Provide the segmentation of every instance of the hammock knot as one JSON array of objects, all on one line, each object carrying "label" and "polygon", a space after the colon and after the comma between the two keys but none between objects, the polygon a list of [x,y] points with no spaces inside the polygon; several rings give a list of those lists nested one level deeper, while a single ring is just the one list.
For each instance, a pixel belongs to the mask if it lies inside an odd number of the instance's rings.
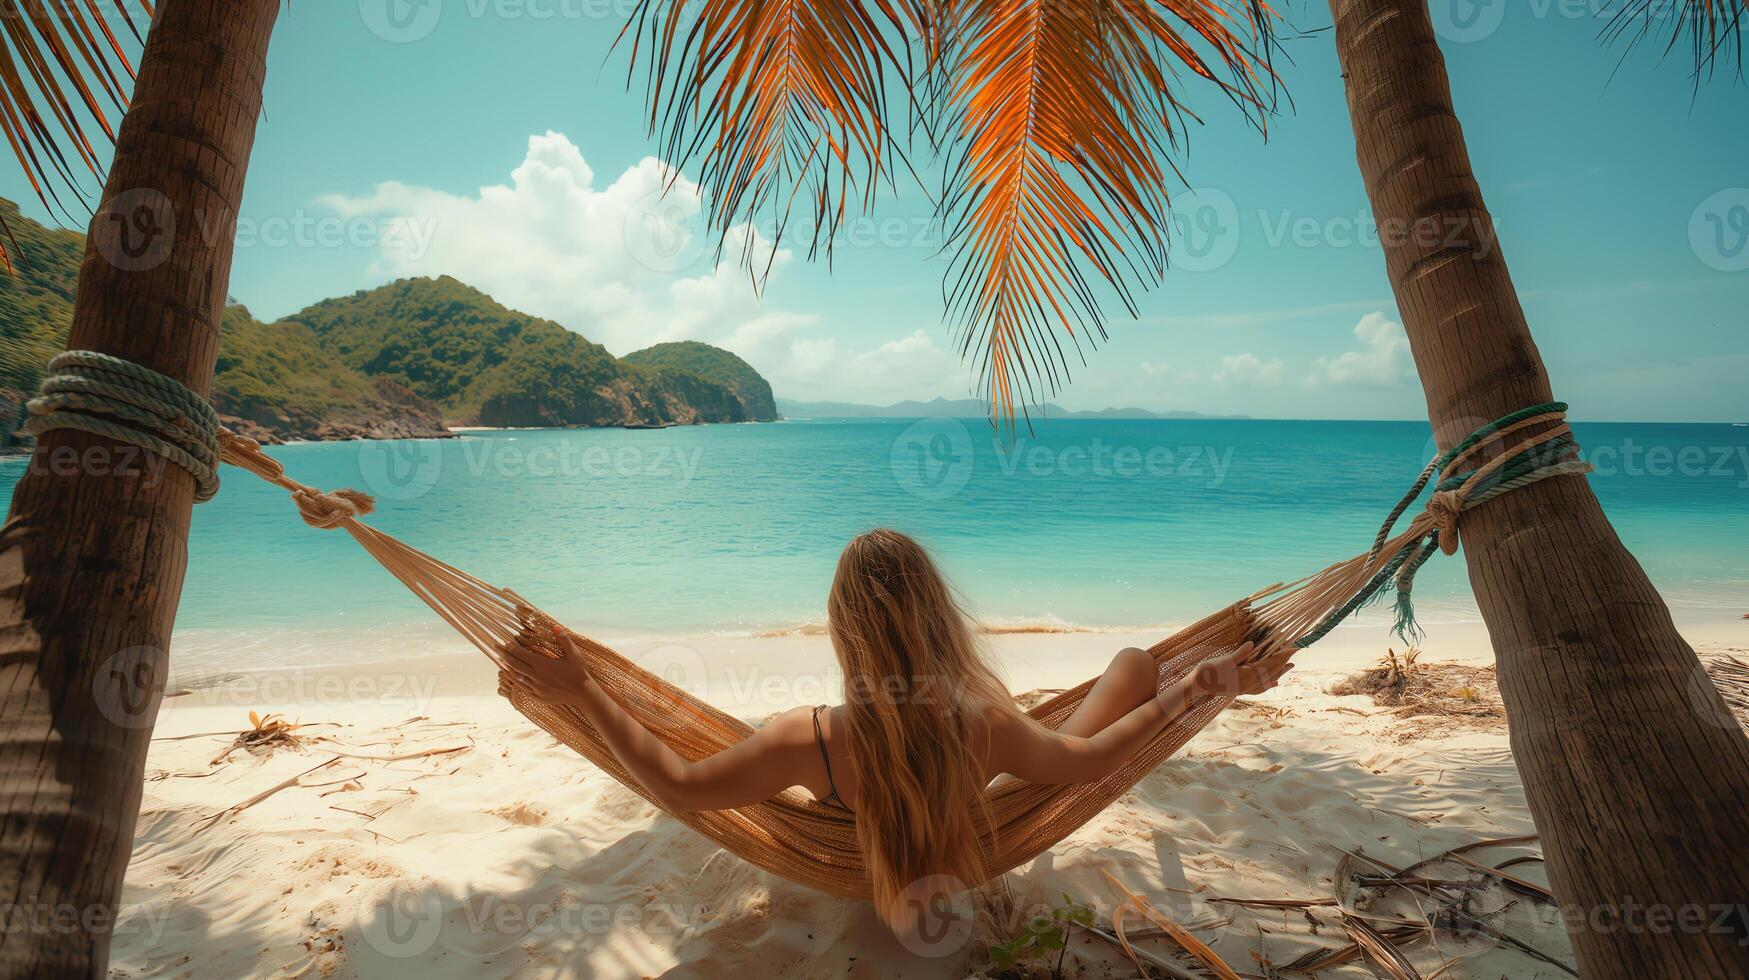
[{"label": "hammock knot", "polygon": [[224,461],[243,468],[271,482],[281,482],[284,477],[284,470],[281,464],[263,451],[261,444],[255,439],[238,434],[227,428],[221,427],[218,436],[220,458]]},{"label": "hammock knot", "polygon": [[351,489],[346,489],[325,493],[307,487],[292,491],[292,495],[301,516],[305,523],[317,529],[334,529],[355,518],[370,514],[374,509],[374,499],[365,493]]},{"label": "hammock knot", "polygon": [[1447,556],[1452,556],[1457,552],[1460,542],[1459,520],[1467,503],[1467,493],[1460,489],[1438,492],[1433,495],[1426,509],[1438,532],[1440,550]]}]

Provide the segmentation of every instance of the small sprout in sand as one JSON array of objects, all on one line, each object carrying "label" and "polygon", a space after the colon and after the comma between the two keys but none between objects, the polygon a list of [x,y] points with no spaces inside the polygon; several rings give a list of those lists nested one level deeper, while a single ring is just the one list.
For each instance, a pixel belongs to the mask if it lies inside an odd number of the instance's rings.
[{"label": "small sprout in sand", "polygon": [[1013,970],[1020,962],[1042,957],[1053,951],[1057,952],[1056,962],[1052,970],[1053,977],[1061,977],[1068,939],[1075,925],[1090,927],[1094,921],[1094,910],[1063,894],[1064,905],[1054,908],[1050,914],[1036,916],[1024,926],[1020,934],[1009,942],[990,946],[989,955],[992,966],[1001,971]]},{"label": "small sprout in sand", "polygon": [[1458,689],[1456,696],[1460,698],[1465,704],[1474,704],[1481,698],[1481,691],[1477,688],[1473,686],[1465,686]]},{"label": "small sprout in sand", "polygon": [[1379,668],[1391,674],[1407,677],[1413,670],[1416,662],[1421,652],[1419,648],[1410,648],[1400,655],[1392,648],[1388,648],[1386,656],[1380,659]]}]

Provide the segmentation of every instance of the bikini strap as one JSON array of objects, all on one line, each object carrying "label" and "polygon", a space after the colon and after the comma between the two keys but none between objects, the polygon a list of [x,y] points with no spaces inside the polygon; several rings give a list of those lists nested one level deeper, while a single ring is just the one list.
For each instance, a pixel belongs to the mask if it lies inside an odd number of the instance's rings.
[{"label": "bikini strap", "polygon": [[824,742],[823,733],[819,717],[820,711],[828,707],[827,705],[819,705],[814,708],[812,713],[816,742],[821,755],[828,779],[829,793],[819,801],[825,804],[835,804],[838,808],[848,811],[849,809],[842,800],[836,787],[829,755]]}]

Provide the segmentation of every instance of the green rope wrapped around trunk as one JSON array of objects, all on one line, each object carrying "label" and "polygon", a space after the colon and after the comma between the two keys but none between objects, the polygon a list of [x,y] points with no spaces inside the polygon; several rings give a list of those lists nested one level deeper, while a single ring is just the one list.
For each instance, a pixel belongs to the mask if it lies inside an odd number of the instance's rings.
[{"label": "green rope wrapped around trunk", "polygon": [[[1578,459],[1579,446],[1564,424],[1567,403],[1551,402],[1522,409],[1483,426],[1428,464],[1411,488],[1389,514],[1376,537],[1372,554],[1379,556],[1397,524],[1439,474],[1434,498],[1460,496],[1448,528],[1433,527],[1419,537],[1400,544],[1396,554],[1351,601],[1336,611],[1295,644],[1303,648],[1324,638],[1344,620],[1390,591],[1395,591],[1393,631],[1407,643],[1418,643],[1424,634],[1416,620],[1412,592],[1416,574],[1439,550],[1455,550],[1456,540],[1446,540],[1442,535],[1456,536],[1456,514],[1468,511],[1506,493],[1553,477],[1591,472],[1591,465]],[[1480,468],[1461,469],[1463,463],[1490,438],[1543,420],[1563,423],[1544,438],[1530,440],[1509,457]]]},{"label": "green rope wrapped around trunk", "polygon": [[193,475],[197,501],[212,500],[218,491],[219,417],[205,398],[174,379],[127,360],[88,350],[69,350],[51,359],[37,397],[26,404],[30,417],[21,432],[34,438],[53,430],[72,429],[110,438],[164,457]]}]

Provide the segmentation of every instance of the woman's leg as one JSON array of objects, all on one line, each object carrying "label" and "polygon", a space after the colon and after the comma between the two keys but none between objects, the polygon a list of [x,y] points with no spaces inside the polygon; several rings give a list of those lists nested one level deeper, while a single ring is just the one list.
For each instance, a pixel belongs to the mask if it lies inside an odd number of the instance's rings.
[{"label": "woman's leg", "polygon": [[1157,695],[1158,670],[1152,656],[1145,651],[1132,647],[1119,652],[1079,706],[1058,729],[1061,733],[1089,738]]}]

